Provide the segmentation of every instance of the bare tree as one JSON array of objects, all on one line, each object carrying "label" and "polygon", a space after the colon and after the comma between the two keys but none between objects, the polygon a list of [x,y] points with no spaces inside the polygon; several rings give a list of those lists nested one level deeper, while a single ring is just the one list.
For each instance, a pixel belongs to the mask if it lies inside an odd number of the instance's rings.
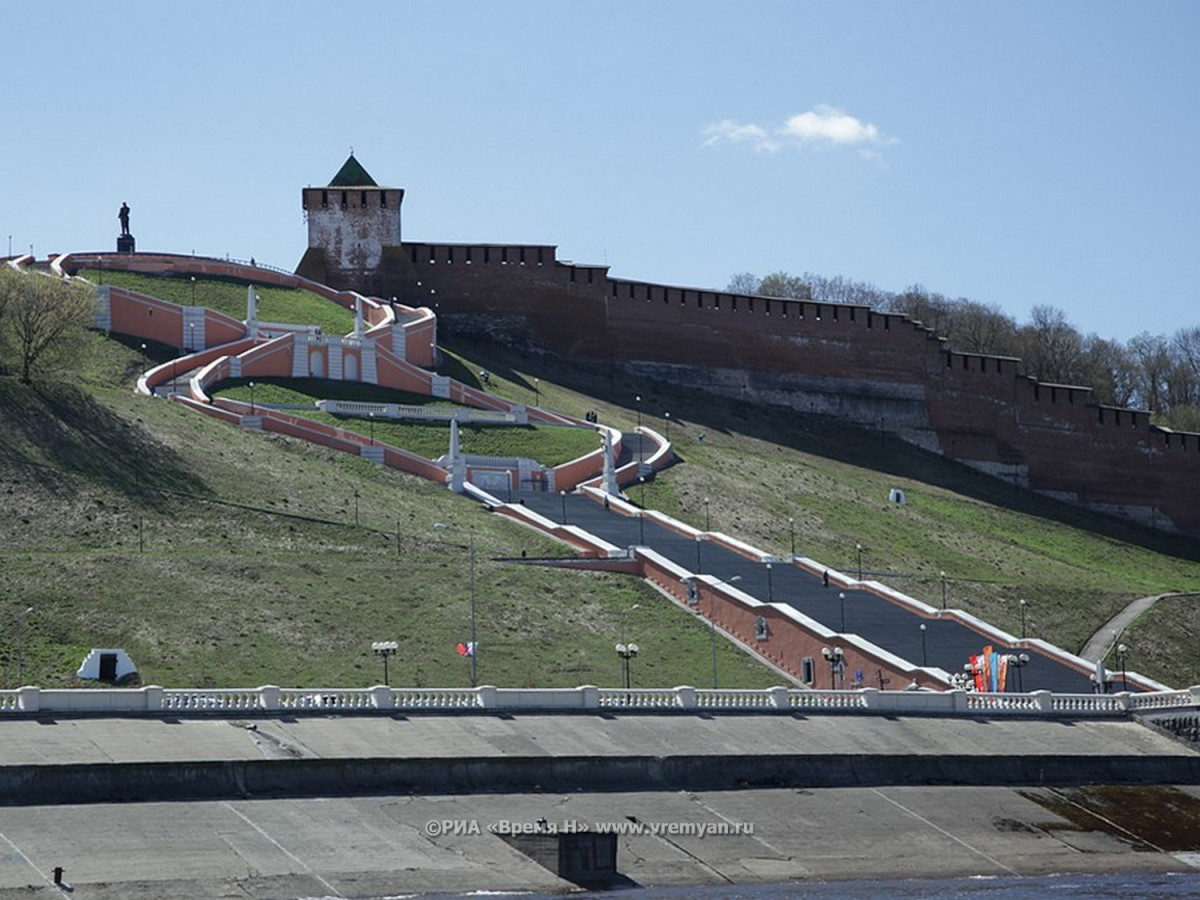
[{"label": "bare tree", "polygon": [[15,369],[22,382],[28,384],[35,378],[76,360],[85,341],[92,314],[94,300],[93,289],[84,283],[63,281],[36,273],[23,273],[7,269],[0,271],[0,303],[4,314],[0,321],[0,350],[8,367]]},{"label": "bare tree", "polygon": [[1168,342],[1163,336],[1143,332],[1130,340],[1128,344],[1128,349],[1136,365],[1137,379],[1137,393],[1135,399],[1147,409],[1154,413],[1166,412],[1169,408],[1167,401],[1169,387],[1168,380],[1172,365]]},{"label": "bare tree", "polygon": [[1024,363],[1026,373],[1042,381],[1063,384],[1080,384],[1086,380],[1086,375],[1082,348],[1083,342],[1079,332],[1070,324],[1062,310],[1048,305],[1039,305],[1032,308],[1030,324],[1020,329],[1018,336],[1020,355]]},{"label": "bare tree", "polygon": [[812,299],[812,292],[810,286],[799,276],[790,275],[782,270],[768,275],[763,278],[758,287],[758,293],[766,296],[799,299]]},{"label": "bare tree", "polygon": [[953,302],[951,317],[952,323],[950,338],[955,349],[970,352],[1000,355],[1015,355],[1019,352],[1016,339],[1017,327],[1015,320],[1003,313],[998,306],[985,304],[960,298]]},{"label": "bare tree", "polygon": [[726,290],[731,293],[748,294],[757,294],[759,290],[760,279],[752,273],[748,272],[741,272],[733,275],[730,279],[727,285]]}]

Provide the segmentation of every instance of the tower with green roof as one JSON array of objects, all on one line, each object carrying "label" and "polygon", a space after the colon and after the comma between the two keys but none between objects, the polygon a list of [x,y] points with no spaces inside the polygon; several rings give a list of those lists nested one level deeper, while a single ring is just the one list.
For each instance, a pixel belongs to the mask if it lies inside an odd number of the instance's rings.
[{"label": "tower with green roof", "polygon": [[308,230],[308,248],[297,270],[298,274],[332,286],[374,292],[381,286],[376,284],[384,270],[391,268],[387,258],[394,255],[401,243],[401,207],[404,189],[379,186],[352,153],[326,187],[305,187],[302,192],[302,204]]}]

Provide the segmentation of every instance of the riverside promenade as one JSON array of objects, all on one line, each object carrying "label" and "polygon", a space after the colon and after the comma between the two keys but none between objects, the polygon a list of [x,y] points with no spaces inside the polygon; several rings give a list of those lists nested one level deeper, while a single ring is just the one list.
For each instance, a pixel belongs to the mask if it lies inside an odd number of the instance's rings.
[{"label": "riverside promenade", "polygon": [[[1166,818],[1200,820],[1200,753],[1129,719],[1005,719],[837,714],[679,713],[671,715],[608,712],[514,713],[114,717],[35,714],[0,722],[0,897],[56,896],[55,866],[78,897],[245,896],[346,897],[482,890],[566,891],[576,888],[504,842],[498,831],[619,826],[617,868],[626,886],[717,885],[881,878],[1030,877],[1056,873],[1176,873],[1200,883],[1200,839],[1169,828]],[[1121,793],[1097,799],[1095,784]]]}]

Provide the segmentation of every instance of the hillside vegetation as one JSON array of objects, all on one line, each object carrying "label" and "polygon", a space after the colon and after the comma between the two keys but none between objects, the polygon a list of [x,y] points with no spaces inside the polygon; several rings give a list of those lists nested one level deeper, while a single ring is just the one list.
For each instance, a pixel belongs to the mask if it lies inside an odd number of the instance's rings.
[{"label": "hillside vegetation", "polygon": [[[613,645],[624,633],[643,647],[633,666],[634,685],[711,684],[709,629],[635,579],[532,566],[519,559],[565,555],[566,549],[428,482],[282,437],[241,430],[131,391],[136,374],[151,363],[138,347],[95,336],[91,363],[74,384],[31,389],[0,378],[0,619],[0,684],[14,685],[19,649],[25,683],[67,684],[89,647],[124,647],[150,682],[171,685],[366,685],[383,677],[369,642],[395,639],[401,647],[391,666],[392,684],[467,684],[468,668],[453,646],[469,636],[470,545],[476,550],[480,682],[510,686],[620,683]],[[1019,634],[1019,600],[1026,600],[1027,631],[1073,650],[1135,596],[1200,588],[1197,546],[1096,517],[1024,493],[880,435],[777,409],[739,407],[680,386],[630,380],[609,366],[568,365],[491,346],[463,344],[450,346],[444,371],[470,383],[481,368],[491,371],[490,389],[528,403],[538,388],[542,406],[631,428],[637,418],[670,434],[683,461],[646,486],[646,504],[786,555],[794,533],[797,552],[855,573],[860,543],[864,572],[939,606],[945,570],[948,601]],[[1130,646],[1129,667],[1176,686],[1200,681],[1200,657],[1195,642],[1174,639],[1200,627],[1193,605],[1180,602],[1167,617],[1147,616],[1121,638]],[[767,686],[782,679],[720,640],[720,685]],[[891,486],[907,490],[906,507],[886,502]]]}]

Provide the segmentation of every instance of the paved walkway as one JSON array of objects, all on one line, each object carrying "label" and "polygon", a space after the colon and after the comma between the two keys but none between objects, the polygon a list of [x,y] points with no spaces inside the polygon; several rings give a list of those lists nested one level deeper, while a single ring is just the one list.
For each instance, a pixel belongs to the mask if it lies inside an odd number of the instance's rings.
[{"label": "paved walkway", "polygon": [[1175,597],[1200,596],[1194,592],[1186,593],[1167,593],[1139,598],[1133,601],[1106,623],[1088,640],[1079,654],[1082,658],[1093,661],[1107,658],[1121,634],[1138,618],[1160,600]]},{"label": "paved walkway", "polygon": [[[712,542],[694,540],[648,520],[622,515],[580,493],[561,495],[541,492],[521,492],[520,497],[524,504],[552,521],[561,522],[565,505],[567,522],[619,547],[643,544],[688,570],[736,583],[738,589],[760,600],[786,603],[838,633],[856,633],[881,648],[915,664],[939,667],[950,673],[961,672],[972,654],[978,654],[986,641],[977,633],[955,621],[925,618],[870,591],[823,586],[823,578],[787,563],[759,564]],[[1031,661],[1011,678],[1010,689],[1047,690],[1062,693],[1093,693],[1090,677],[1034,650],[994,643],[997,653],[1028,653]],[[873,672],[864,673],[864,686],[875,687]],[[854,672],[847,672],[843,687],[852,686]],[[827,681],[818,679],[817,687],[830,687]],[[634,488],[630,499],[640,500]]]}]

